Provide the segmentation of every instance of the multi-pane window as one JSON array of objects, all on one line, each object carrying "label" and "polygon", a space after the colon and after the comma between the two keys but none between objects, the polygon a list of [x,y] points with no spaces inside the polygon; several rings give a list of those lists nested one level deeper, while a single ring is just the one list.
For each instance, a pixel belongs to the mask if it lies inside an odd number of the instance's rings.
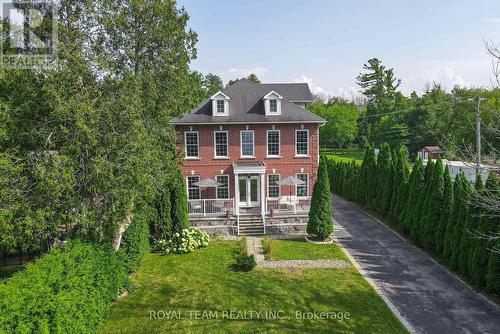
[{"label": "multi-pane window", "polygon": [[215,156],[218,157],[227,157],[228,155],[228,132],[224,131],[217,131],[219,132],[215,132],[214,138],[215,142]]},{"label": "multi-pane window", "polygon": [[272,198],[276,198],[280,196],[280,186],[276,183],[279,179],[279,174],[268,174],[268,197]]},{"label": "multi-pane window", "polygon": [[308,174],[306,173],[300,173],[296,175],[297,179],[298,179],[304,182],[304,184],[296,186],[296,195],[299,197],[307,197],[308,195]]},{"label": "multi-pane window", "polygon": [[186,157],[199,157],[199,143],[198,132],[185,132],[185,149]]},{"label": "multi-pane window", "polygon": [[219,199],[225,199],[229,198],[229,175],[216,175],[216,180],[219,184],[216,189],[216,197]]},{"label": "multi-pane window", "polygon": [[217,105],[217,113],[222,114],[226,113],[225,112],[225,101],[223,100],[218,100],[216,101]]},{"label": "multi-pane window", "polygon": [[254,157],[254,132],[252,131],[241,131],[240,136],[241,141],[240,146],[241,144],[241,156],[244,157]]},{"label": "multi-pane window", "polygon": [[200,181],[200,177],[198,176],[190,175],[192,176],[187,176],[187,185],[188,195],[188,199],[192,200],[193,199],[200,199],[200,190],[199,186],[194,184],[195,183]]},{"label": "multi-pane window", "polygon": [[305,156],[309,155],[309,130],[296,130],[296,155],[301,156]]},{"label": "multi-pane window", "polygon": [[275,99],[271,99],[270,101],[269,99],[270,107],[270,113],[277,113],[278,109],[277,111],[277,100]]},{"label": "multi-pane window", "polygon": [[268,130],[267,133],[267,155],[270,156],[279,156],[280,154],[280,131],[278,130]]}]

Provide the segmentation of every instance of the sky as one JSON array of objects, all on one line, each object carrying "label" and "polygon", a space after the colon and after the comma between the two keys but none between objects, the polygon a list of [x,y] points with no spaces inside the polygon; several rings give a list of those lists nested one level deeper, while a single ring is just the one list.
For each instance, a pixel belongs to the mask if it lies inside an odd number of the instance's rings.
[{"label": "sky", "polygon": [[225,81],[254,73],[264,82],[307,82],[313,92],[348,97],[359,90],[355,79],[368,59],[377,57],[389,68],[394,68],[395,75],[402,80],[401,89],[406,95],[414,91],[421,93],[434,82],[439,83],[446,89],[451,89],[454,85],[491,87],[491,59],[484,48],[484,41],[493,41],[500,44],[500,0],[436,0],[432,1],[384,0],[347,1],[327,0],[252,0],[248,1],[232,0],[178,0],[178,5],[184,7],[190,16],[188,26],[198,33],[197,59],[192,62],[192,68],[203,73],[215,73]]}]

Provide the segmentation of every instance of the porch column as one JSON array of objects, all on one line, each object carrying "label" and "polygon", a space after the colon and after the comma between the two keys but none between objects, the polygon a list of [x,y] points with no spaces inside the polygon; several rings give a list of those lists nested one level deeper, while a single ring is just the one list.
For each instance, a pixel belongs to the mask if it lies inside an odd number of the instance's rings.
[{"label": "porch column", "polygon": [[238,174],[234,174],[234,182],[235,186],[234,195],[234,204],[235,206],[234,211],[236,215],[239,215],[239,187],[238,178]]},{"label": "porch column", "polygon": [[266,212],[267,201],[265,195],[266,194],[265,187],[265,174],[260,174],[261,184],[261,188],[260,186],[261,192],[261,213],[263,216]]}]

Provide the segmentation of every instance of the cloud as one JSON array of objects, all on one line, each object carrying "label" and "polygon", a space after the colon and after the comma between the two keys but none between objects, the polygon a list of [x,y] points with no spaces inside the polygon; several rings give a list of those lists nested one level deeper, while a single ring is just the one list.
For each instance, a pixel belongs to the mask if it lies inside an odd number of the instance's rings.
[{"label": "cloud", "polygon": [[229,73],[236,77],[247,77],[251,74],[253,73],[259,77],[263,76],[268,73],[268,69],[264,67],[260,66],[257,66],[253,68],[240,68],[234,67],[230,69],[229,68]]},{"label": "cloud", "polygon": [[440,84],[445,89],[450,89],[456,86],[466,87],[472,84],[466,80],[452,68],[448,66],[437,66],[425,70],[420,74],[412,76],[402,82],[402,90],[406,93],[410,93],[411,91],[415,91],[419,92],[431,87],[433,83]]},{"label": "cloud", "polygon": [[304,82],[308,84],[310,89],[313,94],[317,95],[328,96],[332,96],[334,95],[332,91],[330,91],[326,90],[319,86],[315,85],[312,78],[302,74],[299,78],[295,78],[294,77],[293,82],[298,83],[304,83]]},{"label": "cloud", "polygon": [[485,22],[492,23],[500,23],[500,18],[482,18],[481,20]]}]

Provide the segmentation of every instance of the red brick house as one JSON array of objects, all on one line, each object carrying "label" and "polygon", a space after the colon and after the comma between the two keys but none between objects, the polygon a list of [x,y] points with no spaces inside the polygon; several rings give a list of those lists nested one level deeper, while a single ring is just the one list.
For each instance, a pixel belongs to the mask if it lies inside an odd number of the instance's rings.
[{"label": "red brick house", "polygon": [[[185,175],[191,225],[197,225],[206,218],[224,217],[224,224],[236,227],[235,233],[250,232],[261,232],[278,217],[307,215],[319,160],[319,126],[325,123],[324,119],[309,112],[304,107],[314,99],[306,83],[280,84],[256,84],[246,79],[241,79],[217,93],[183,116],[172,120],[179,137],[179,144],[185,155],[183,170]],[[279,186],[276,182],[290,176],[302,180],[304,184],[293,186]],[[218,186],[201,187],[196,183],[208,179],[216,180]]]}]

